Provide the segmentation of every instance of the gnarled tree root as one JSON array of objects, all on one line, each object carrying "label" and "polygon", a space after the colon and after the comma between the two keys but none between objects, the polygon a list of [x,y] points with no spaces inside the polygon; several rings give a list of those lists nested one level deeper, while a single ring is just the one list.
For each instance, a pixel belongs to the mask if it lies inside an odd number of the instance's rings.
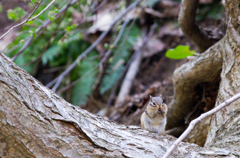
[{"label": "gnarled tree root", "polygon": [[[184,119],[191,110],[194,105],[195,98],[193,98],[193,94],[196,86],[201,83],[206,82],[211,82],[219,73],[222,68],[222,53],[218,50],[222,50],[222,44],[225,40],[225,37],[223,39],[207,50],[202,54],[185,64],[175,70],[173,75],[174,95],[173,99],[169,106],[168,118],[168,122],[167,127],[168,129],[179,126],[184,124]],[[205,131],[202,131],[202,135],[197,138],[202,137],[206,138],[207,130],[207,126],[204,122],[198,125],[201,129],[203,126]],[[193,137],[191,142],[198,143]],[[211,123],[207,119],[207,124]],[[201,143],[198,145],[203,145],[201,140]]]}]

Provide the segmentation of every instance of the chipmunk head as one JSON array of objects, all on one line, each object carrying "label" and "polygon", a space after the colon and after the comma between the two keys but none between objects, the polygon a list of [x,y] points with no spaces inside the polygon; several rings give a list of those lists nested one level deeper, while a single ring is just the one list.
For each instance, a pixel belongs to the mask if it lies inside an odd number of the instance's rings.
[{"label": "chipmunk head", "polygon": [[150,100],[148,105],[148,109],[152,111],[153,112],[158,115],[159,114],[163,115],[166,114],[167,110],[166,112],[167,109],[166,104],[163,103],[162,97],[161,95],[158,97],[154,97],[150,96]]}]

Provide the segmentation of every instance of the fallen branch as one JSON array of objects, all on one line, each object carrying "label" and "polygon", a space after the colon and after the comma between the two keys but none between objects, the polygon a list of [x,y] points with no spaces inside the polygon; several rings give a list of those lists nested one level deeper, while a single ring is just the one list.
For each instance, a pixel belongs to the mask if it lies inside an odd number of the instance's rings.
[{"label": "fallen branch", "polygon": [[[103,70],[103,64],[107,59],[110,54],[111,54],[112,50],[110,48],[105,54],[103,58],[98,65],[95,66],[91,69],[85,74],[78,79],[73,82],[65,87],[58,91],[57,90],[57,94],[59,94],[74,86],[75,85],[81,80],[85,77],[89,75],[99,67],[99,71],[100,71],[95,84],[93,87],[93,89],[95,89],[99,83],[104,71]],[[127,24],[129,23],[130,19],[127,19],[122,26],[121,30],[120,30],[118,35],[113,44],[111,45],[114,47],[116,46],[120,39]]]},{"label": "fallen branch", "polygon": [[[99,73],[96,81],[93,87],[94,90],[99,84],[104,73],[104,68],[103,68],[104,66],[103,65],[108,58],[111,53],[112,53],[112,49],[111,48],[105,53],[103,54],[105,54],[101,61],[100,60],[99,67]],[[122,26],[120,31],[119,32],[117,37],[113,43],[110,47],[114,48],[115,47],[116,47],[121,38],[123,33],[125,29],[125,28],[129,22],[130,20],[130,18],[129,18],[125,20]]]},{"label": "fallen branch", "polygon": [[61,94],[63,92],[67,90],[75,85],[84,78],[87,77],[94,72],[96,72],[98,67],[98,64],[92,68],[87,72],[79,78],[66,86],[65,87],[61,89],[56,92],[57,94]]},{"label": "fallen branch", "polygon": [[143,51],[142,50],[143,48],[152,36],[157,25],[155,23],[151,28],[148,34],[143,40],[142,44],[141,45],[137,51],[137,53],[131,64],[123,82],[118,96],[117,100],[115,104],[115,107],[119,107],[122,106],[123,102],[125,101],[126,97],[129,93],[132,86],[132,83],[138,71],[139,66],[141,62],[142,56]]},{"label": "fallen branch", "polygon": [[[168,147],[174,142],[175,138],[168,135],[162,135],[158,136],[155,134],[139,128],[141,127],[118,125],[118,124],[98,116],[92,114],[78,107],[73,106],[44,86],[38,81],[7,58],[4,54],[0,53],[0,94],[1,102],[0,107],[1,113],[0,126],[1,138],[4,143],[9,145],[5,157],[11,157],[13,152],[16,157],[50,157],[59,157],[63,155],[66,157],[127,157],[144,158],[148,157],[155,158],[161,158]],[[236,151],[227,148],[224,150],[219,146],[205,148],[189,143],[184,142],[179,144],[179,148],[177,148],[174,157],[184,157],[184,155],[191,157],[203,157],[207,158],[218,157],[240,157],[238,150],[240,146],[236,145]],[[232,138],[239,139],[238,134]],[[59,140],[61,144],[59,151]],[[238,119],[233,123],[237,124]],[[232,130],[237,130],[237,126]],[[1,151],[5,149],[1,147]],[[26,128],[26,123],[29,126]],[[42,143],[39,146],[38,142]],[[49,146],[49,140],[51,144]]]},{"label": "fallen branch", "polygon": [[[137,52],[134,52],[134,53],[128,61],[124,68],[124,69],[121,73],[114,85],[114,86],[111,91],[111,93],[108,99],[106,107],[109,108],[112,102],[112,100],[113,100],[116,93],[117,89],[118,88],[120,83],[122,79],[126,73],[132,61],[135,57]],[[131,23],[123,40],[121,44],[120,43],[120,47],[123,47],[132,28],[136,21],[136,19],[134,19]],[[117,53],[121,53],[119,51],[119,49]]]},{"label": "fallen branch", "polygon": [[228,105],[240,98],[240,93],[239,93],[235,95],[231,98],[222,103],[213,109],[203,114],[202,114],[197,118],[192,121],[191,122],[187,129],[182,134],[172,145],[167,151],[163,157],[163,158],[167,158],[169,157],[171,153],[182,140],[186,138],[186,137],[192,130],[196,124],[197,124],[208,117],[216,113]]}]

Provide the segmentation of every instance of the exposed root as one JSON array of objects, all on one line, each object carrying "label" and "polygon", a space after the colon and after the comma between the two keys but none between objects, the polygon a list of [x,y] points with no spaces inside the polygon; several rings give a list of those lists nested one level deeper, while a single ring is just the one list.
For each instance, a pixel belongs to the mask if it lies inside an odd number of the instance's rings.
[{"label": "exposed root", "polygon": [[184,123],[184,119],[191,110],[194,102],[193,93],[196,86],[200,83],[206,82],[210,82],[216,77],[216,73],[218,73],[222,67],[222,56],[220,51],[222,46],[221,43],[224,42],[225,38],[223,39],[207,50],[203,54],[199,55],[196,59],[192,60],[178,68],[174,71],[173,78],[174,92],[174,96],[172,101],[169,106],[167,129],[171,128],[176,127]]}]

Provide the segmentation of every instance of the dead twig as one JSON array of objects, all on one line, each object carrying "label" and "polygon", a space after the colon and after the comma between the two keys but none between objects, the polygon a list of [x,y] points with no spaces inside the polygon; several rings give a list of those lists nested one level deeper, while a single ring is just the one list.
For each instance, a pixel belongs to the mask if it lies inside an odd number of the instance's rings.
[{"label": "dead twig", "polygon": [[167,158],[169,157],[171,153],[182,140],[186,138],[189,133],[193,130],[194,126],[203,120],[212,115],[216,113],[228,105],[240,98],[240,93],[239,93],[235,95],[231,98],[225,101],[213,109],[203,114],[202,114],[197,118],[191,121],[191,122],[187,129],[182,134],[172,145],[167,151],[163,157],[163,158]]},{"label": "dead twig", "polygon": [[95,66],[86,73],[76,80],[70,84],[69,84],[65,87],[61,89],[58,91],[57,90],[57,94],[59,94],[74,86],[75,85],[84,78],[87,77],[94,72],[96,72],[98,65]]},{"label": "dead twig", "polygon": [[154,69],[151,73],[151,75],[155,77],[157,73],[157,72],[161,72],[165,66],[166,64],[166,57],[164,56],[163,55],[156,65]]},{"label": "dead twig", "polygon": [[[66,14],[66,13],[65,11],[62,17],[59,21],[57,26],[49,39],[49,40],[43,51],[40,55],[39,57],[38,57],[34,60],[29,63],[34,63],[36,60],[37,62],[34,66],[30,73],[31,75],[37,67],[41,62],[42,61],[38,59],[41,59],[44,53],[46,52],[50,45],[51,41],[54,37],[55,36],[60,25]],[[67,8],[70,6],[70,3],[68,3]]]},{"label": "dead twig", "polygon": [[97,11],[109,1],[107,0],[102,1],[94,10],[93,8],[93,12],[96,12]]},{"label": "dead twig", "polygon": [[[85,77],[89,75],[95,70],[99,67],[100,72],[99,74],[97,78],[97,80],[94,86],[93,85],[93,89],[95,89],[97,85],[98,82],[99,84],[102,75],[103,74],[102,65],[107,59],[110,54],[111,54],[111,50],[108,50],[105,54],[105,55],[98,65],[95,66],[91,69],[85,74],[75,81],[58,91],[57,90],[57,94],[59,94],[74,86],[75,85],[81,80]],[[118,42],[121,37],[123,31],[128,22],[127,23],[126,21],[128,20],[125,21],[124,23],[116,39],[115,40],[113,45],[115,46]],[[102,74],[101,74],[100,74],[101,72],[102,70]],[[121,76],[120,78],[122,78]],[[126,23],[126,25],[125,23],[126,22]],[[115,96],[115,93],[114,94]]]},{"label": "dead twig", "polygon": [[[112,52],[112,49],[110,49],[105,53],[103,54],[105,54],[101,61],[100,60],[99,67],[99,73],[96,81],[93,87],[94,90],[98,85],[100,82],[104,72],[103,67],[103,63],[107,60],[109,56]],[[126,19],[128,20],[125,20],[122,26],[120,31],[119,32],[117,37],[114,42],[110,47],[114,47],[112,48],[116,47],[116,46],[120,40],[125,28],[129,22],[130,20],[131,19]]]},{"label": "dead twig", "polygon": [[138,68],[140,64],[142,58],[143,48],[152,36],[157,25],[158,24],[154,24],[151,28],[148,34],[143,40],[142,44],[137,51],[138,53],[137,52],[136,56],[132,62],[126,75],[120,90],[117,100],[115,104],[115,107],[119,108],[123,103],[124,102],[126,97],[129,93],[132,85],[133,80],[135,77],[138,71]]},{"label": "dead twig", "polygon": [[31,21],[37,18],[38,17],[50,7],[56,0],[54,0],[50,3],[38,14],[32,18],[31,17],[37,9],[43,0],[42,0],[38,3],[37,4],[30,16],[24,21],[16,25],[15,25],[12,27],[0,37],[0,40],[5,36],[11,31],[17,27],[23,24],[29,22],[27,21]]}]

